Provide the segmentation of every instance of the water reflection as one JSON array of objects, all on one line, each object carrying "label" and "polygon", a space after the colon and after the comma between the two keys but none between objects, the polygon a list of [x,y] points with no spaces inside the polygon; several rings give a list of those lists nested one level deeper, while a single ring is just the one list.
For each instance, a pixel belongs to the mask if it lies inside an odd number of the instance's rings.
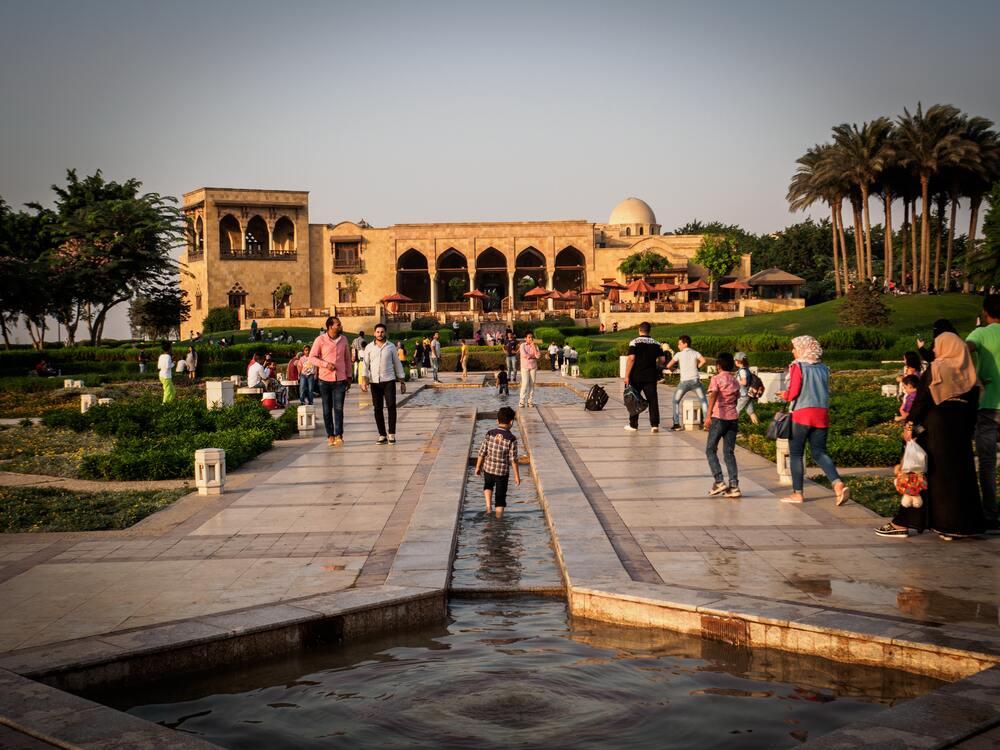
[{"label": "water reflection", "polygon": [[149,687],[144,694],[110,697],[112,703],[144,718],[175,726],[226,747],[306,748],[333,747],[488,747],[789,748],[855,720],[873,717],[886,706],[938,687],[937,680],[903,673],[834,663],[813,657],[745,649],[668,632],[618,628],[608,624],[568,619],[564,603],[547,598],[452,601],[448,626],[338,648],[326,647],[274,662],[201,678],[188,677]]},{"label": "water reflection", "polygon": [[[509,406],[517,408],[518,396],[517,386],[512,384],[508,396],[498,396],[495,388],[477,387],[426,387],[406,401],[406,406],[423,407],[427,406],[438,407],[468,407],[495,408],[501,406]],[[577,404],[582,405],[585,399],[574,391],[561,385],[536,388],[534,399],[537,405],[554,405]]]}]

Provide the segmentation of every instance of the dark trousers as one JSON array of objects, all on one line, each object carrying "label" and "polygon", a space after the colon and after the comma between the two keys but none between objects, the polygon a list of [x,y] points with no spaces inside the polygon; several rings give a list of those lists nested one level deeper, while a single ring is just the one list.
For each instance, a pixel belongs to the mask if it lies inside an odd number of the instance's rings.
[{"label": "dark trousers", "polygon": [[738,428],[738,420],[725,420],[717,418],[713,418],[710,425],[706,448],[706,456],[715,482],[722,483],[724,479],[717,452],[719,442],[723,442],[723,454],[729,476],[729,485],[738,486],[738,469],[734,451],[736,443]]},{"label": "dark trousers", "polygon": [[348,381],[328,381],[320,380],[319,384],[325,430],[328,437],[343,436],[344,405],[347,389]]},{"label": "dark trousers", "polygon": [[[660,420],[658,401],[657,381],[645,383],[631,383],[634,390],[640,393],[648,403],[648,414],[651,427],[658,427]],[[637,428],[638,424],[639,415],[630,415],[629,422],[632,427]]]},{"label": "dark trousers", "polygon": [[376,424],[380,436],[385,436],[387,433],[384,413],[383,409],[386,408],[388,412],[388,434],[395,434],[397,413],[396,404],[396,398],[397,394],[395,381],[389,381],[385,383],[369,383],[371,392]]}]

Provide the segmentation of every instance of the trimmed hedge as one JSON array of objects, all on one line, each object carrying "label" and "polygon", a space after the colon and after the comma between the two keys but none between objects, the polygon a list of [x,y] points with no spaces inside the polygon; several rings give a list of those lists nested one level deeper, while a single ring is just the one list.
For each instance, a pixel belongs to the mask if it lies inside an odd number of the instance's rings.
[{"label": "trimmed hedge", "polygon": [[585,378],[606,378],[619,376],[619,364],[617,360],[612,362],[596,361],[586,361],[580,360],[580,375]]},{"label": "trimmed hedge", "polygon": [[876,328],[844,328],[830,331],[818,337],[819,342],[824,349],[843,350],[878,350],[885,349],[894,343],[894,339]]},{"label": "trimmed hedge", "polygon": [[[467,367],[469,371],[495,371],[506,366],[506,358],[503,350],[497,347],[470,347]],[[447,351],[442,351],[441,366],[442,371],[455,371],[460,370],[459,351],[455,348],[451,348]]]},{"label": "trimmed hedge", "polygon": [[584,336],[568,336],[565,341],[581,355],[585,352],[589,352],[593,345],[593,341]]},{"label": "trimmed hedge", "polygon": [[554,341],[556,343],[561,346],[565,343],[565,338],[558,328],[552,327],[537,327],[533,332],[535,339],[547,345]]}]

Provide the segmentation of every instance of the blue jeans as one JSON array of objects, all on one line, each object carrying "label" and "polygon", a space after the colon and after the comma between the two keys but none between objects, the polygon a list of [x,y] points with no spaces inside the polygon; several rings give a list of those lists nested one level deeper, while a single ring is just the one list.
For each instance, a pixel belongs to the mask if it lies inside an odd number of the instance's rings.
[{"label": "blue jeans", "polygon": [[515,382],[517,378],[518,365],[519,359],[517,355],[506,355],[506,361],[508,373],[508,377],[511,382]]},{"label": "blue jeans", "polygon": [[834,464],[826,451],[828,429],[801,425],[794,422],[791,425],[791,436],[789,442],[789,458],[792,477],[793,491],[801,494],[804,484],[804,459],[805,445],[808,440],[814,462],[822,469],[831,483],[840,482],[840,476]]},{"label": "blue jeans", "polygon": [[998,511],[996,491],[996,462],[998,433],[1000,433],[1000,410],[994,409],[980,409],[978,413],[975,435],[975,446],[978,459],[978,473],[984,514],[988,525],[996,524],[998,517]]},{"label": "blue jeans", "polygon": [[439,380],[438,376],[440,364],[440,359],[433,357],[430,359],[430,363],[432,371],[432,377],[434,381]]},{"label": "blue jeans", "polygon": [[315,375],[300,375],[299,380],[299,398],[300,404],[305,404],[312,405],[314,402],[314,395],[313,395],[315,380]]},{"label": "blue jeans", "polygon": [[708,407],[706,395],[700,379],[680,381],[674,392],[673,411],[673,424],[678,426],[681,422],[681,402],[684,396],[689,392],[695,392],[701,400],[702,405],[703,415],[707,416],[708,412]]},{"label": "blue jeans", "polygon": [[726,420],[713,418],[710,424],[706,450],[706,457],[715,482],[719,483],[723,482],[723,472],[718,459],[717,450],[720,439],[723,444],[723,454],[729,477],[729,486],[738,486],[738,469],[734,451],[736,442],[738,427],[738,420]]},{"label": "blue jeans", "polygon": [[328,437],[343,436],[344,406],[348,381],[321,381],[319,383],[325,429]]},{"label": "blue jeans", "polygon": [[737,414],[745,410],[748,415],[755,415],[755,409],[754,400],[748,395],[742,393],[739,397],[737,404]]}]

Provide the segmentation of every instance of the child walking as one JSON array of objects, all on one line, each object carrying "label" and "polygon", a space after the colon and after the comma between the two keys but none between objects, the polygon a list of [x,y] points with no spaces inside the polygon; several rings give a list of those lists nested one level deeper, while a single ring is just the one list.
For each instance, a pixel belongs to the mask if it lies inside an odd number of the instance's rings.
[{"label": "child walking", "polygon": [[498,411],[497,418],[498,426],[487,433],[479,449],[475,471],[476,476],[483,475],[486,513],[488,516],[494,507],[497,519],[502,517],[506,503],[506,496],[509,480],[509,475],[512,467],[516,485],[520,485],[521,481],[517,459],[517,439],[510,430],[515,418],[515,411],[509,407],[501,407]]},{"label": "child walking", "polygon": [[[741,498],[738,477],[738,469],[735,456],[735,446],[738,428],[738,417],[737,404],[740,394],[740,385],[733,373],[735,365],[733,355],[727,352],[717,354],[716,363],[719,372],[710,380],[708,398],[708,415],[705,422],[705,428],[709,431],[706,452],[708,463],[714,478],[714,482],[708,494],[712,496],[723,495],[728,498]],[[729,476],[729,485],[725,483],[722,469],[718,459],[717,450],[720,440],[723,444],[723,454]]]},{"label": "child walking", "polygon": [[509,396],[509,378],[508,373],[505,367],[498,369],[495,375],[496,379],[498,397],[505,396]]}]

